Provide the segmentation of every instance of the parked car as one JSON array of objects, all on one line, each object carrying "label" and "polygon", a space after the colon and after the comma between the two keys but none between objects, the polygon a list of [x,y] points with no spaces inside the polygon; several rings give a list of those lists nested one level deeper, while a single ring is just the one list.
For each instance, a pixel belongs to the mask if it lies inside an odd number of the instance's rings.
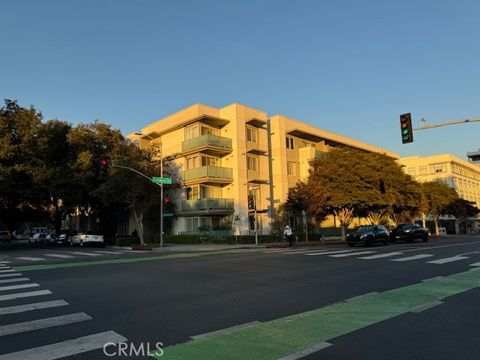
[{"label": "parked car", "polygon": [[9,243],[12,237],[11,236],[10,232],[7,230],[1,230],[0,233],[0,241],[6,242]]},{"label": "parked car", "polygon": [[42,243],[46,242],[46,238],[47,234],[43,233],[35,233],[31,235],[29,239],[29,243],[38,243],[38,242]]},{"label": "parked car", "polygon": [[417,239],[421,239],[424,243],[428,241],[429,237],[428,229],[422,227],[417,224],[399,224],[390,234],[392,242],[402,241],[413,242]]},{"label": "parked car", "polygon": [[390,237],[389,232],[385,226],[381,225],[369,225],[367,226],[360,226],[356,228],[355,232],[347,235],[347,241],[350,246],[353,246],[358,244],[367,246],[371,246],[375,243],[381,243],[386,246],[390,241]]},{"label": "parked car", "polygon": [[97,235],[92,233],[94,232],[88,231],[90,232],[82,233],[78,234],[72,237],[71,240],[70,244],[72,245],[76,245],[83,246],[89,244],[101,246],[104,246],[104,239],[103,235]]},{"label": "parked car", "polygon": [[70,244],[73,236],[77,235],[77,233],[75,232],[67,231],[62,233],[57,237],[56,242],[56,243],[61,244]]}]

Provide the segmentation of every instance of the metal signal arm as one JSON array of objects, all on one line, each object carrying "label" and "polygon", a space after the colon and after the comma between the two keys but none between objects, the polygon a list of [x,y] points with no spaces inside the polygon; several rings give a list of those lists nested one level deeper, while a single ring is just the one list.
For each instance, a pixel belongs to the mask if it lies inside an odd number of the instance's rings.
[{"label": "metal signal arm", "polygon": [[475,118],[458,120],[454,120],[429,124],[428,124],[426,119],[422,118],[421,123],[419,127],[412,129],[416,131],[419,130],[423,130],[427,129],[440,127],[449,125],[453,125],[457,124],[475,122],[480,122],[480,118]]}]

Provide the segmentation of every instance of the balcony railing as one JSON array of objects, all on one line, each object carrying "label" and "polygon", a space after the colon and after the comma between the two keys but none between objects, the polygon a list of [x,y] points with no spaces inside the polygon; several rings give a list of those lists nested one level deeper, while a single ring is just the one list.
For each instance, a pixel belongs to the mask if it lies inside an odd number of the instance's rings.
[{"label": "balcony railing", "polygon": [[201,180],[203,179],[223,182],[224,181],[231,182],[233,179],[233,172],[232,168],[221,167],[215,166],[203,166],[196,168],[187,170],[183,172],[183,179],[185,182]]},{"label": "balcony railing", "polygon": [[214,148],[222,151],[229,152],[232,150],[232,141],[230,138],[222,137],[210,134],[206,134],[190,139],[186,140],[182,142],[182,151],[187,152],[196,149],[205,147],[206,148]]},{"label": "balcony railing", "polygon": [[211,198],[207,199],[190,200],[182,201],[181,206],[181,211],[184,212],[232,212],[234,208],[234,203],[233,199],[221,198]]}]

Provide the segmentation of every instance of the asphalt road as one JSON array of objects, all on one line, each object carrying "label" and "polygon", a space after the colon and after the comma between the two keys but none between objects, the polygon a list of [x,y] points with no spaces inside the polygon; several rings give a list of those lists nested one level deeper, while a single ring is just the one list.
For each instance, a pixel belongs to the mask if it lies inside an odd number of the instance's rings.
[{"label": "asphalt road", "polygon": [[[480,309],[478,305],[480,280],[480,236],[434,238],[429,243],[396,244],[385,247],[351,248],[341,245],[313,248],[239,250],[188,254],[150,254],[114,251],[96,256],[70,254],[71,258],[48,258],[45,254],[69,255],[69,251],[95,253],[106,249],[17,249],[0,255],[0,303],[0,359],[52,359],[57,358],[106,359],[101,346],[107,342],[123,342],[126,338],[129,351],[162,342],[159,359],[474,359],[480,358]],[[140,356],[127,356],[112,345],[107,348],[108,353],[122,355],[111,358],[147,358]],[[18,258],[42,258],[47,260],[18,260]],[[28,297],[12,298],[27,293]],[[235,326],[244,328],[224,330]]]}]

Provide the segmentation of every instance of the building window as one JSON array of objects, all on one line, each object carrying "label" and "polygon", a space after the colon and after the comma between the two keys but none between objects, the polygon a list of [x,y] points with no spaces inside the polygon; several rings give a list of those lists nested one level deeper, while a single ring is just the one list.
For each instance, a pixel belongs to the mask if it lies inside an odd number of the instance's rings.
[{"label": "building window", "polygon": [[218,164],[218,158],[207,156],[202,156],[202,166],[217,166]]},{"label": "building window", "polygon": [[442,173],[446,172],[446,164],[435,164],[430,166],[430,170],[432,174],[438,173]]},{"label": "building window", "polygon": [[292,137],[288,137],[287,135],[286,140],[286,148],[291,149],[293,150],[294,148],[294,139]]},{"label": "building window", "polygon": [[427,167],[425,166],[420,166],[419,169],[419,175],[426,175],[427,173]]},{"label": "building window", "polygon": [[187,190],[187,200],[195,200],[199,199],[199,188],[198,186],[194,186],[192,187],[188,187]]},{"label": "building window", "polygon": [[247,169],[251,171],[258,171],[258,158],[250,155],[247,155]]},{"label": "building window", "polygon": [[251,127],[247,127],[246,130],[247,141],[252,142],[257,142],[257,129]]},{"label": "building window", "polygon": [[211,128],[203,125],[201,127],[201,135],[218,135],[219,133],[218,129]]},{"label": "building window", "polygon": [[411,167],[407,168],[407,174],[414,176],[416,175],[415,167]]},{"label": "building window", "polygon": [[197,217],[193,217],[195,218],[186,218],[186,231],[189,232],[197,232],[199,227],[199,218]]},{"label": "building window", "polygon": [[196,125],[188,127],[185,130],[185,140],[187,140],[198,137],[198,126]]},{"label": "building window", "polygon": [[187,158],[187,170],[193,169],[198,167],[199,163],[199,160],[198,156],[192,156]]},{"label": "building window", "polygon": [[295,176],[296,174],[296,163],[294,162],[289,162],[291,161],[287,162],[287,174],[290,175]]}]

